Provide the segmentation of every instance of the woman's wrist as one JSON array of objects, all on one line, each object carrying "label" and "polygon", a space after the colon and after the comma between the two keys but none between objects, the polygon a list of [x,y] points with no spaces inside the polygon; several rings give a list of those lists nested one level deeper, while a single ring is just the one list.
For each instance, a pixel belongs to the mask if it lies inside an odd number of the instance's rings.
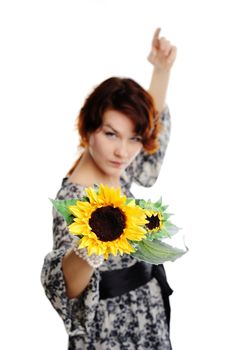
[{"label": "woman's wrist", "polygon": [[77,256],[88,263],[93,269],[97,268],[101,266],[104,260],[104,257],[101,255],[91,254],[93,255],[88,255],[88,253],[87,248],[79,248],[79,243],[77,240],[73,240],[72,247],[73,247],[73,251],[76,255]]}]

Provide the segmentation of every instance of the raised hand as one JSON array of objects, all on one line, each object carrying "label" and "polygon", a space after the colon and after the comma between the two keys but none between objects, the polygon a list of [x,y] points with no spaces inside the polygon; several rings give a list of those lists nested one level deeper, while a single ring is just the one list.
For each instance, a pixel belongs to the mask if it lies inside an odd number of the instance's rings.
[{"label": "raised hand", "polygon": [[157,28],[155,31],[152,42],[151,50],[148,56],[148,61],[156,68],[160,70],[169,71],[172,66],[176,58],[176,55],[177,51],[176,47],[171,44],[169,40],[168,40],[164,37],[160,37],[161,28]]}]

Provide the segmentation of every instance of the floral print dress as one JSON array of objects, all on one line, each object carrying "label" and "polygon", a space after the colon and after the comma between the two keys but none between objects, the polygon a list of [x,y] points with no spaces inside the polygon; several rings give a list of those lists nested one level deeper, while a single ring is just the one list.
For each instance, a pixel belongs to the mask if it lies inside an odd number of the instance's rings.
[{"label": "floral print dress", "polygon": [[[132,266],[138,261],[129,255],[115,256],[110,255],[108,260],[95,270],[88,285],[82,294],[78,297],[71,299],[67,297],[65,284],[62,269],[62,258],[71,247],[72,240],[68,232],[64,219],[53,208],[53,233],[54,241],[53,250],[45,258],[41,278],[47,296],[58,313],[63,320],[69,337],[68,350],[143,350],[148,349],[171,350],[168,326],[161,290],[161,286],[156,278],[152,278],[148,283],[120,296],[100,300],[99,293],[100,271],[115,270]],[[127,196],[131,196],[130,187],[133,181],[145,187],[152,186],[156,180],[163,160],[170,134],[170,115],[167,108],[160,115],[163,128],[160,133],[160,148],[154,155],[149,155],[142,151],[121,177],[122,190]],[[78,198],[84,194],[85,187],[79,184],[71,183],[65,178],[57,195],[57,199]]]}]

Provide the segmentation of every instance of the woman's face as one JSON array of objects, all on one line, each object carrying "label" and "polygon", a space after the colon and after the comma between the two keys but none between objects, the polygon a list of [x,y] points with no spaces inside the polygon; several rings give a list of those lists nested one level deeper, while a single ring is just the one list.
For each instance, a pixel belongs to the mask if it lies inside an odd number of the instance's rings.
[{"label": "woman's face", "polygon": [[102,173],[106,176],[120,176],[124,169],[129,165],[142,149],[142,141],[140,136],[135,134],[134,125],[132,121],[124,114],[115,110],[108,110],[104,113],[101,127],[90,135],[88,146],[89,152],[95,164]]}]

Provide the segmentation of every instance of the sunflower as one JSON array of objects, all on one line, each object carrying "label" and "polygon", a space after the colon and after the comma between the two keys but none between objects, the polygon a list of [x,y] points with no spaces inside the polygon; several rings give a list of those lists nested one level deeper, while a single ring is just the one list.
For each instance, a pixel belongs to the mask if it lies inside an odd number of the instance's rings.
[{"label": "sunflower", "polygon": [[121,195],[120,189],[111,188],[106,185],[101,184],[97,190],[91,187],[86,189],[87,201],[77,201],[75,205],[69,206],[69,210],[74,215],[73,223],[68,226],[71,233],[81,237],[80,241],[79,248],[87,247],[89,255],[93,254],[102,255],[107,259],[110,253],[116,256],[119,253],[131,254],[135,250],[131,241],[139,241],[145,238],[147,232],[143,227],[147,222],[145,213],[143,209],[136,205],[134,200],[129,200],[124,196]]},{"label": "sunflower", "polygon": [[167,213],[166,210],[168,206],[162,204],[162,198],[156,202],[147,201],[143,200],[136,200],[136,202],[140,207],[144,209],[147,221],[148,221],[144,228],[147,230],[147,238],[150,240],[156,239],[160,239],[170,237],[179,231],[179,228],[175,225],[169,220],[171,214]]},{"label": "sunflower", "polygon": [[169,220],[170,214],[166,212],[167,206],[162,204],[162,198],[156,202],[146,201],[142,199],[137,199],[136,204],[143,208],[148,222],[145,224],[145,228],[147,231],[146,239],[140,241],[135,243],[135,251],[132,256],[140,260],[148,262],[154,264],[159,264],[163,263],[167,261],[173,261],[185,254],[189,249],[182,250],[163,242],[162,239],[170,237],[178,232],[179,228],[171,222]]},{"label": "sunflower", "polygon": [[145,210],[146,218],[148,222],[146,225],[146,229],[147,228],[149,232],[157,232],[162,229],[163,225],[163,218],[162,213],[157,211],[151,210]]}]

